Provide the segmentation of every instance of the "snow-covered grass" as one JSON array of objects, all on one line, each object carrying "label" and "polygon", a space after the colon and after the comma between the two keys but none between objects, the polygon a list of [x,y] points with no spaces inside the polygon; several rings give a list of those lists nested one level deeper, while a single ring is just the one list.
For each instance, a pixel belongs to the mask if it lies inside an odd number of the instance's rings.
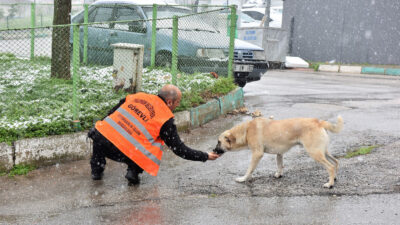
[{"label": "snow-covered grass", "polygon": [[[11,142],[21,138],[34,137],[73,132],[72,122],[73,116],[73,85],[72,80],[67,80],[50,78],[50,60],[42,60],[33,61],[17,58],[12,55],[0,54],[0,142]],[[83,130],[91,127],[95,121],[104,117],[111,108],[126,96],[127,92],[115,92],[112,87],[112,67],[104,67],[93,66],[89,67],[81,67],[79,73],[79,79],[77,94],[79,101],[79,118]],[[202,103],[203,99],[200,97],[200,93],[211,89],[217,81],[208,74],[196,74],[192,75],[178,74],[177,79],[177,86],[183,91],[183,98],[177,111],[185,110],[193,105]],[[150,69],[144,68],[142,80],[142,92],[156,94],[159,88],[165,84],[171,83],[172,75],[167,71],[159,69]]]}]

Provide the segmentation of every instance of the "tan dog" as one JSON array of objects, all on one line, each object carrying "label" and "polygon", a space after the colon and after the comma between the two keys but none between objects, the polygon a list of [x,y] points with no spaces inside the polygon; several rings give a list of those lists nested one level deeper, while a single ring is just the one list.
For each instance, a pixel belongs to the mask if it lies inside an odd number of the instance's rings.
[{"label": "tan dog", "polygon": [[303,145],[309,155],[315,160],[320,163],[328,170],[329,176],[329,182],[323,185],[327,188],[333,187],[339,162],[328,152],[329,138],[326,130],[336,133],[340,132],[343,126],[343,119],[338,115],[336,124],[313,118],[297,118],[281,120],[276,120],[259,117],[243,123],[223,132],[219,137],[217,146],[215,152],[235,151],[244,149],[248,147],[252,152],[252,159],[245,175],[236,179],[237,182],[243,182],[249,179],[264,153],[277,154],[277,165],[278,169],[274,176],[277,178],[281,177],[283,172],[283,154],[290,150],[294,146],[298,144]]}]

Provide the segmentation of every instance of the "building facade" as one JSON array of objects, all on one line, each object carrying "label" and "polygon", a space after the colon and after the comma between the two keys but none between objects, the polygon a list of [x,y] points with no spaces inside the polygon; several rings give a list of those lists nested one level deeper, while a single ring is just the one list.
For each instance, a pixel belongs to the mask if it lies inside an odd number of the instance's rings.
[{"label": "building facade", "polygon": [[358,63],[400,65],[400,0],[285,0],[283,14],[283,28],[290,32],[290,37],[288,55],[294,56],[298,56],[306,60],[323,62],[328,61],[334,61],[340,63]]}]

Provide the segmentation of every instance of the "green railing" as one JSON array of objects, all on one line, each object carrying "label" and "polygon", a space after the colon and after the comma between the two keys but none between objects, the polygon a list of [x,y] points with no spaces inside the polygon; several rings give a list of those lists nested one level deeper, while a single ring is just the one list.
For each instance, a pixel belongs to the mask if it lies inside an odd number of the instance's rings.
[{"label": "green railing", "polygon": [[[164,83],[173,83],[187,93],[186,99],[196,101],[200,96],[190,95],[196,89],[208,89],[215,81],[209,73],[214,71],[219,75],[232,77],[232,72],[234,45],[234,36],[236,24],[235,7],[208,6],[206,10],[192,10],[196,7],[189,6],[191,13],[172,16],[166,16],[166,6],[150,5],[147,13],[148,19],[129,19],[122,17],[112,21],[91,22],[87,6],[81,6],[82,18],[72,24],[52,26],[48,25],[42,26],[38,20],[37,11],[41,6],[30,4],[30,25],[24,28],[0,28],[0,136],[23,136],[47,134],[70,132],[72,122],[73,129],[87,128],[92,126],[92,122],[102,117],[121,98],[125,96],[126,92],[115,91],[115,87],[121,84],[113,75],[115,59],[122,62],[128,57],[114,59],[112,44],[122,42],[141,44],[145,46],[145,51],[142,90],[154,94]],[[67,47],[70,51],[70,66],[64,69],[70,71],[71,80],[51,78],[52,64],[52,57]],[[61,30],[63,32],[55,37],[69,40],[52,49],[52,36]],[[23,133],[21,129],[29,130],[29,135]],[[55,132],[54,123],[58,124]],[[180,104],[185,107],[185,101]]]}]

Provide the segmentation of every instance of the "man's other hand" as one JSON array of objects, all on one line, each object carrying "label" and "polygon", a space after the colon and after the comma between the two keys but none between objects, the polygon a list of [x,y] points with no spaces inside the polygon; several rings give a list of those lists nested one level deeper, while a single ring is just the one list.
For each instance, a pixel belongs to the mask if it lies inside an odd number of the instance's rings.
[{"label": "man's other hand", "polygon": [[217,159],[220,155],[217,154],[213,152],[208,152],[208,160],[213,160]]}]

